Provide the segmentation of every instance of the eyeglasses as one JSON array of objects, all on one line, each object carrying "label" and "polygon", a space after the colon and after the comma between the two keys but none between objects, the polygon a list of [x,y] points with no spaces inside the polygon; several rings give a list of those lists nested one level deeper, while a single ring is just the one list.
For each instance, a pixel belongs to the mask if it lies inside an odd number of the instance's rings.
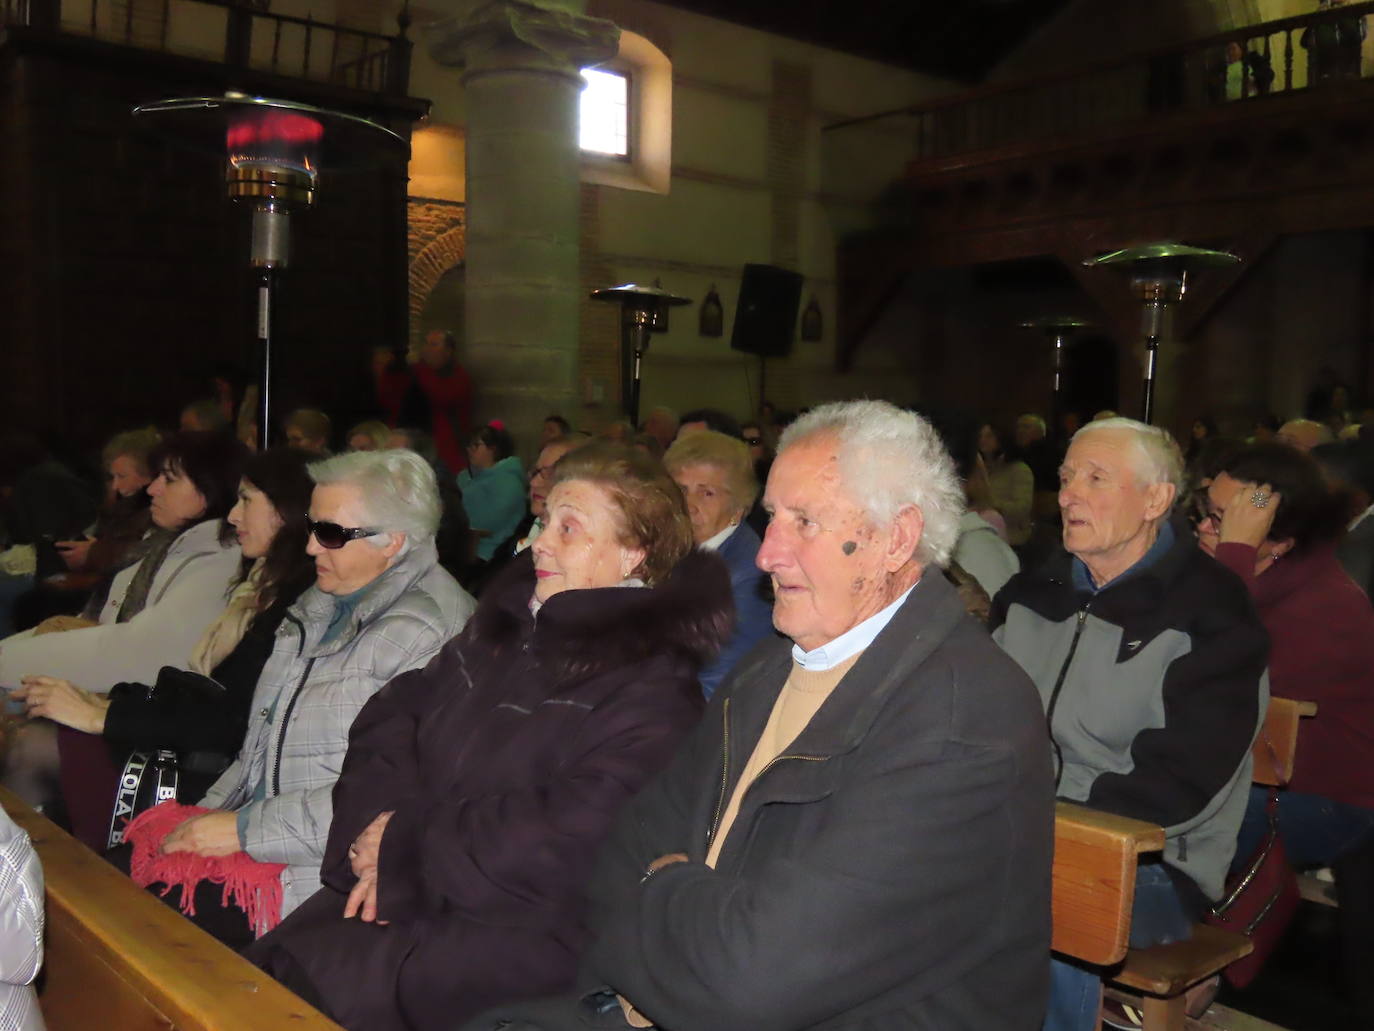
[{"label": "eyeglasses", "polygon": [[1219,533],[1222,518],[1221,514],[1211,511],[1208,493],[1205,489],[1196,492],[1192,500],[1193,515],[1193,524],[1198,533]]},{"label": "eyeglasses", "polygon": [[318,522],[307,518],[308,529],[321,546],[330,550],[341,549],[352,540],[373,536],[383,531],[372,528],[353,528],[345,527],[333,522]]}]

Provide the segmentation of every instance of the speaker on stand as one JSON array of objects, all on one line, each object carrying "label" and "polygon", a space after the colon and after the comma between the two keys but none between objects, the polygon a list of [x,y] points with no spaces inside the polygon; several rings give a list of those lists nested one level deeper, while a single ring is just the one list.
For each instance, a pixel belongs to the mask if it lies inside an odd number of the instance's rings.
[{"label": "speaker on stand", "polygon": [[760,356],[759,401],[761,405],[766,396],[766,360],[770,357],[786,357],[790,352],[794,335],[804,276],[794,271],[764,264],[746,264],[743,269],[731,340],[731,349]]}]

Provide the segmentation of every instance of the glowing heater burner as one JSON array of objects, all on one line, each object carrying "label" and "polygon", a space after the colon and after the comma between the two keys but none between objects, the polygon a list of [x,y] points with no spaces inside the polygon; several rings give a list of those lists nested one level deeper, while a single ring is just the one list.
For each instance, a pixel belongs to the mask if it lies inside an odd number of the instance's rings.
[{"label": "glowing heater burner", "polygon": [[325,129],[318,119],[292,111],[251,108],[231,115],[224,142],[228,156],[227,186],[229,198],[253,205],[251,259],[254,268],[285,268],[289,262],[289,215],[292,208],[308,208],[313,202],[317,176],[319,148]]},{"label": "glowing heater burner", "polygon": [[408,157],[408,144],[400,136],[367,119],[297,103],[231,94],[222,97],[180,98],[135,107],[134,116],[155,126],[180,143],[227,158],[226,183],[229,198],[252,207],[251,263],[257,274],[257,337],[261,366],[258,423],[259,443],[266,448],[272,435],[271,408],[273,393],[273,331],[278,273],[289,264],[290,212],[312,206],[320,169],[360,168],[381,163],[391,156]]}]

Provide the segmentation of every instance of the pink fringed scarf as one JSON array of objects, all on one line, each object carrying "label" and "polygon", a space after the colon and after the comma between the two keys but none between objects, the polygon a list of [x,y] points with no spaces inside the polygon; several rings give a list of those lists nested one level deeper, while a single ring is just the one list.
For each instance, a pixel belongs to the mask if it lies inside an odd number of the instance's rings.
[{"label": "pink fringed scarf", "polygon": [[189,818],[216,811],[168,800],[145,811],[130,821],[125,831],[125,840],[132,845],[130,872],[135,883],[146,888],[155,883],[165,883],[160,895],[166,896],[175,887],[181,887],[180,910],[188,916],[195,916],[194,889],[199,882],[207,881],[223,886],[222,904],[243,910],[259,938],[281,921],[282,889],[280,875],[287,864],[255,861],[243,850],[224,857],[203,857],[190,852],[163,853],[160,846],[167,835]]}]

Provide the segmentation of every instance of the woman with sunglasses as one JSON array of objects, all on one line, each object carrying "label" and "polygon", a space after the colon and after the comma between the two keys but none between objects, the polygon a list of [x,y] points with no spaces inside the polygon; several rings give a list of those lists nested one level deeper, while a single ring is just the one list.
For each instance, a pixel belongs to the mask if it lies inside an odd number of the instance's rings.
[{"label": "woman with sunglasses", "polygon": [[[1244,579],[1270,638],[1269,676],[1272,695],[1317,703],[1316,716],[1301,721],[1293,777],[1279,797],[1279,824],[1288,857],[1296,867],[1332,866],[1339,898],[1343,961],[1351,991],[1363,1002],[1374,1005],[1368,973],[1374,969],[1374,610],[1364,592],[1344,573],[1334,548],[1345,527],[1342,501],[1328,489],[1313,458],[1295,448],[1278,443],[1251,445],[1222,458],[1202,498],[1198,530],[1200,547]],[[1253,787],[1232,870],[1249,863],[1267,828],[1268,789]]]},{"label": "woman with sunglasses", "polygon": [[656,461],[630,447],[595,441],[560,459],[547,500],[544,531],[488,587],[470,626],[422,671],[397,678],[364,708],[351,732],[323,866],[324,887],[247,955],[353,1031],[452,1029],[488,1005],[567,988],[586,938],[584,894],[593,857],[619,808],[663,766],[702,710],[697,671],[731,633],[729,573],[718,557],[692,551],[692,526],[681,492]]},{"label": "woman with sunglasses", "polygon": [[[434,539],[441,511],[434,472],[421,456],[402,450],[346,453],[309,466],[315,484],[310,505],[306,551],[314,560],[316,580],[288,610],[254,692],[244,744],[233,764],[212,785],[199,804],[214,811],[186,818],[156,844],[161,855],[186,853],[208,859],[244,852],[257,863],[285,865],[278,878],[281,889],[280,916],[288,913],[319,888],[321,860],[332,814],[332,794],[347,745],[349,728],[364,703],[394,676],[423,666],[464,624],[476,604],[438,564]],[[222,888],[203,879],[192,881],[196,922],[229,944],[242,947],[276,921],[268,912],[263,925],[253,926],[242,909],[221,904]],[[154,888],[182,884],[184,912],[188,883],[175,864],[148,870]]]},{"label": "woman with sunglasses", "polygon": [[[153,527],[137,546],[143,557],[115,574],[96,624],[51,634],[27,632],[8,637],[0,646],[0,688],[17,689],[26,677],[43,676],[68,681],[102,693],[118,682],[154,683],[162,665],[187,666],[196,642],[224,608],[226,595],[239,570],[240,550],[224,518],[235,502],[244,452],[236,440],[219,433],[179,433],[165,439],[151,458],[158,475],[147,488]],[[3,782],[33,806],[50,802],[57,762],[55,726],[47,720],[27,723],[8,743]]]},{"label": "woman with sunglasses", "polygon": [[[243,560],[242,577],[230,594],[227,605],[198,641],[186,670],[164,665],[154,684],[120,683],[104,695],[83,690],[65,679],[30,677],[14,696],[26,702],[28,715],[45,717],[64,728],[59,734],[61,791],[74,834],[99,852],[120,839],[125,813],[112,823],[112,813],[122,798],[127,806],[146,801],[133,786],[123,787],[121,776],[133,752],[174,751],[176,797],[185,802],[197,802],[242,746],[252,694],[287,609],[314,580],[314,563],[305,552],[307,515],[313,484],[306,465],[316,456],[293,448],[278,448],[251,456],[245,464],[235,506],[226,518],[239,543]],[[144,774],[150,784],[157,770]],[[141,759],[128,769],[140,769]]]}]

